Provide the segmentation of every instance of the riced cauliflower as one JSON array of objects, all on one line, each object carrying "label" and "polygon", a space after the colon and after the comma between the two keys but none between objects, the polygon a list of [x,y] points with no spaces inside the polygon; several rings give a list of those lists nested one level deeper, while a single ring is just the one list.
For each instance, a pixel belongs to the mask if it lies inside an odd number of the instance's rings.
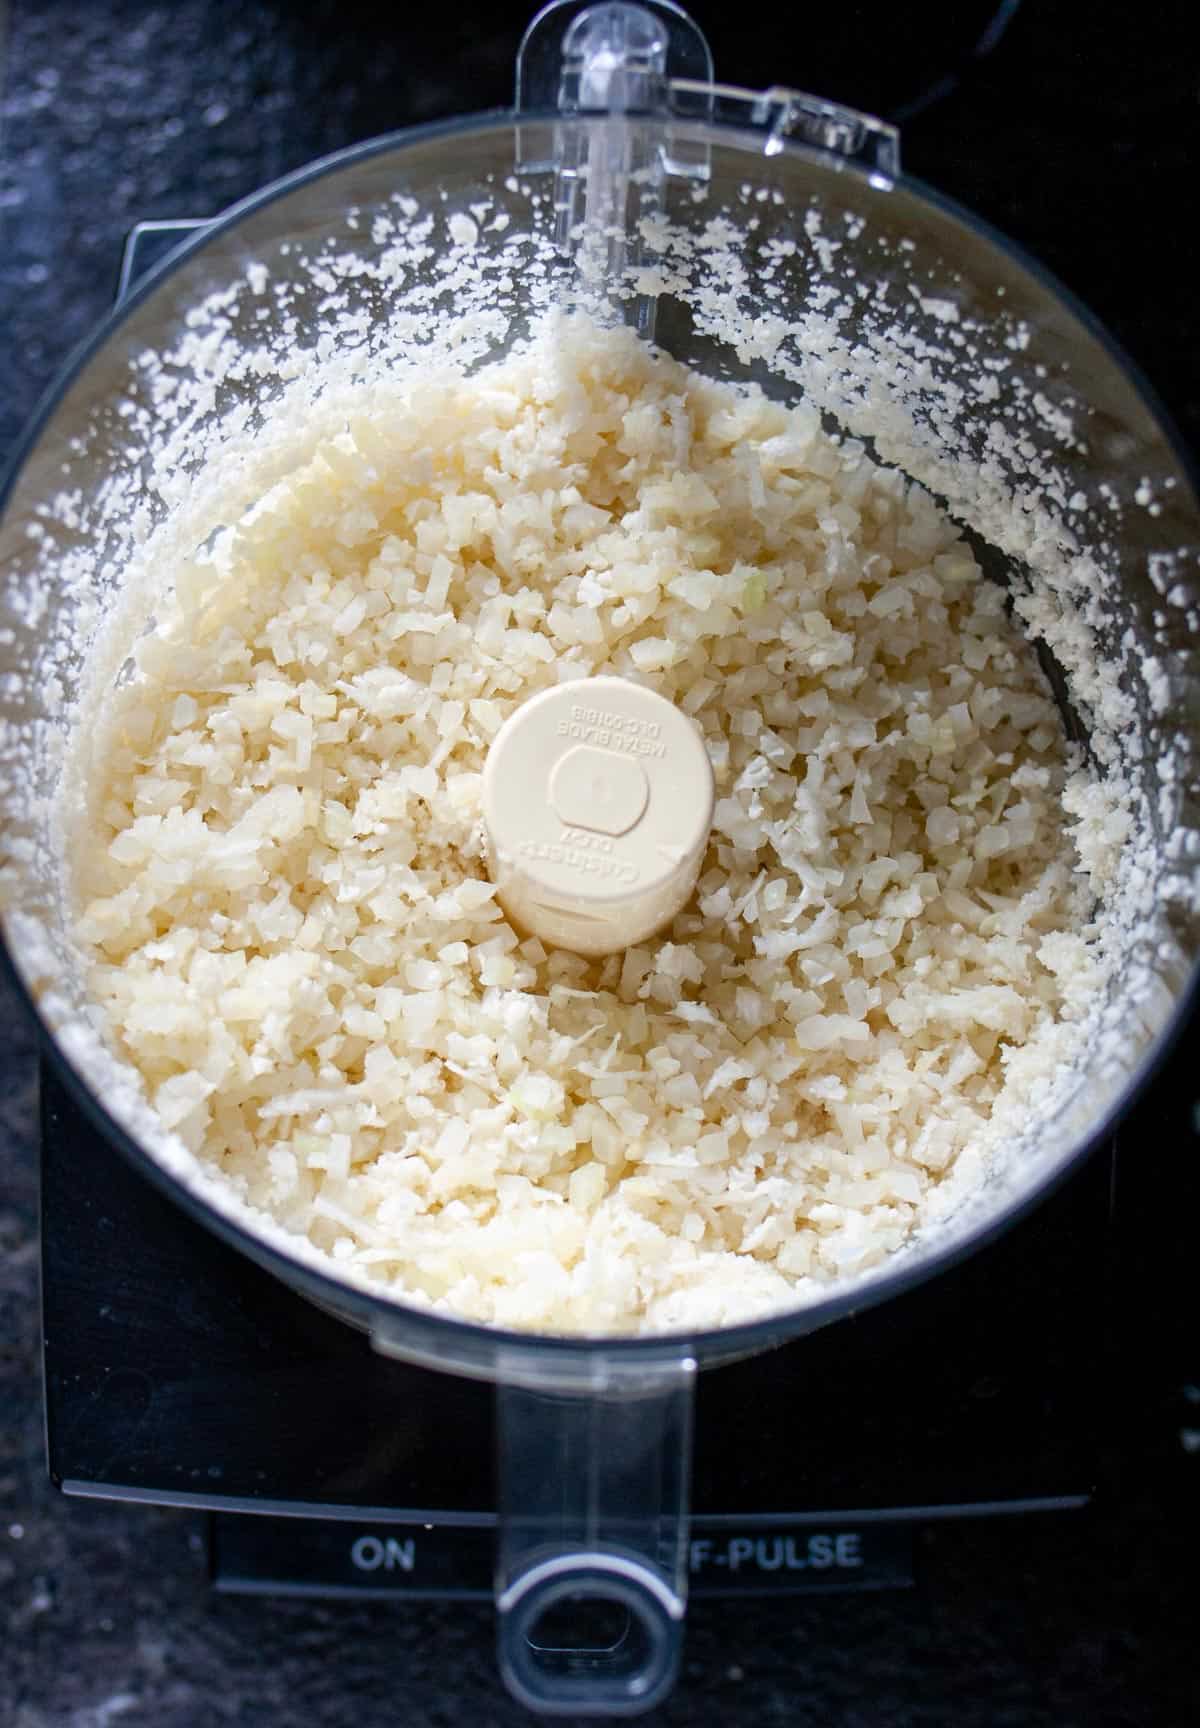
[{"label": "riced cauliflower", "polygon": [[[116,1049],[138,1069],[160,1119],[253,1204],[357,1274],[458,1315],[524,1328],[621,1332],[719,1324],[785,1308],[881,1261],[937,1210],[947,1180],[978,1181],[992,1145],[1026,1120],[1042,1079],[1071,1058],[1104,967],[1090,913],[1120,834],[1079,854],[1073,833],[1094,808],[1034,655],[953,525],[924,491],[823,430],[817,414],[704,378],[618,330],[557,317],[523,350],[470,376],[433,371],[418,385],[364,385],[362,412],[187,566],[168,571],[154,622],[79,748],[92,801],[73,845],[79,934]],[[599,962],[548,949],[507,924],[486,873],[479,787],[488,745],[514,707],[545,686],[602,672],[647,683],[700,728],[717,781],[714,827],[694,897],[661,937]]]}]

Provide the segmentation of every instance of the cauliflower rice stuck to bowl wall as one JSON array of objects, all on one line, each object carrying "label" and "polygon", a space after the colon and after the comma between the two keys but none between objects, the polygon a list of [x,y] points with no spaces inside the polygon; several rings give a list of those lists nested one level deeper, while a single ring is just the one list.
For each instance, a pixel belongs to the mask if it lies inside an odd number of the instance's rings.
[{"label": "cauliflower rice stuck to bowl wall", "polygon": [[[416,385],[375,381],[349,425],[191,562],[166,572],[151,629],[79,732],[77,774],[89,804],[71,839],[79,937],[118,1052],[138,1068],[161,1121],[253,1204],[354,1273],[462,1316],[545,1330],[632,1331],[719,1324],[790,1306],[876,1264],[982,1178],[991,1146],[1026,1125],[1040,1089],[1080,1048],[1086,1006],[1105,977],[1104,928],[1093,920],[1125,828],[1119,808],[1098,819],[1095,781],[1070,746],[1036,659],[956,529],[921,489],[822,430],[818,415],[705,379],[617,330],[556,319],[524,350],[469,377],[437,369]],[[507,924],[486,874],[479,783],[490,740],[518,703],[554,682],[604,672],[648,683],[700,727],[717,780],[715,824],[695,895],[663,936],[601,962],[547,949]]]}]

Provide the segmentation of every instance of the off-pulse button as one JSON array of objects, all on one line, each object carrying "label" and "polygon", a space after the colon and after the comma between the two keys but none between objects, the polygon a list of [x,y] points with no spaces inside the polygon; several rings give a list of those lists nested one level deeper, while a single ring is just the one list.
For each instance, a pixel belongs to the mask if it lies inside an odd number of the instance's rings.
[{"label": "off-pulse button", "polygon": [[619,951],[660,931],[684,905],[695,883],[709,835],[713,805],[713,777],[703,740],[695,723],[656,692],[615,676],[564,682],[529,699],[510,715],[491,744],[483,776],[483,808],[491,872],[501,904],[514,923],[549,943],[592,957]]}]

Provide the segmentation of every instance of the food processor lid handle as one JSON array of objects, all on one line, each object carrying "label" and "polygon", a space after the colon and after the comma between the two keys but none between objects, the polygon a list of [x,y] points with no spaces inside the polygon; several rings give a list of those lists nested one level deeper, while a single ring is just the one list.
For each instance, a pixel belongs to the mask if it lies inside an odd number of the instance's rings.
[{"label": "food processor lid handle", "polygon": [[[554,171],[555,243],[576,262],[574,292],[596,315],[629,298],[628,275],[641,261],[642,225],[661,209],[664,184],[669,175],[705,180],[709,168],[707,143],[676,149],[663,127],[672,79],[686,79],[708,89],[712,79],[712,56],[702,32],[681,8],[666,0],[626,3],[579,4],[577,0],[556,0],[533,18],[517,56],[516,105],[518,116],[549,110],[556,116],[549,160],[543,139],[530,148],[530,127],[518,129],[518,165],[528,171]],[[635,326],[647,339],[653,336],[655,297],[639,293],[633,301]]]},{"label": "food processor lid handle", "polygon": [[699,27],[674,0],[640,0],[636,3],[597,3],[593,0],[549,0],[528,25],[517,56],[516,110],[612,108],[616,91],[610,92],[609,68],[637,99],[624,101],[627,108],[660,106],[664,78],[683,78],[712,83],[713,61],[708,43]]},{"label": "food processor lid handle", "polygon": [[[563,122],[641,113],[665,121],[661,142],[667,175],[702,180],[709,178],[709,149],[694,137],[695,122],[708,122],[762,133],[764,155],[776,154],[788,140],[841,163],[855,165],[878,182],[893,182],[900,174],[900,133],[894,125],[878,117],[782,84],[758,91],[714,81],[712,52],[700,28],[674,0],[641,0],[637,3],[596,4],[583,0],[550,0],[530,22],[517,53],[514,109],[518,122],[517,167],[530,175],[562,169],[563,147],[571,135],[558,128],[550,142],[544,127],[520,126],[521,118],[556,116]],[[671,122],[691,122],[693,134],[684,138]]]},{"label": "food processor lid handle", "polygon": [[596,3],[592,0],[553,0],[539,11],[528,26],[517,55],[515,105],[518,113],[557,110],[563,113],[662,109],[669,80],[684,79],[711,84],[714,76],[712,54],[702,30],[674,0],[641,0],[637,3]]},{"label": "food processor lid handle", "polygon": [[517,168],[527,174],[554,174],[555,242],[576,264],[574,292],[594,315],[623,302],[642,336],[652,339],[657,295],[633,289],[649,222],[660,213],[669,179],[704,182],[709,178],[711,130],[716,123],[762,132],[764,155],[774,155],[791,140],[838,162],[863,168],[877,187],[890,188],[900,170],[898,131],[883,120],[786,87],[754,92],[713,82],[712,54],[700,28],[673,0],[588,4],[583,0],[553,0],[532,19],[520,46],[516,66]]}]

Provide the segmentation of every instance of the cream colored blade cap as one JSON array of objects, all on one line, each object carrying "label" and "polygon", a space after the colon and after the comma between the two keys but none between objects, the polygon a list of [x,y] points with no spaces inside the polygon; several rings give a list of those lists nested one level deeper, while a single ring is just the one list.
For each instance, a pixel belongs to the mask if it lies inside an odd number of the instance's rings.
[{"label": "cream colored blade cap", "polygon": [[712,771],[699,731],[689,718],[655,692],[613,675],[565,683],[529,699],[511,715],[492,742],[483,777],[483,803],[491,872],[501,903],[514,922],[546,943],[593,957],[619,951],[659,931],[684,905],[694,886],[709,834],[714,796]]}]

